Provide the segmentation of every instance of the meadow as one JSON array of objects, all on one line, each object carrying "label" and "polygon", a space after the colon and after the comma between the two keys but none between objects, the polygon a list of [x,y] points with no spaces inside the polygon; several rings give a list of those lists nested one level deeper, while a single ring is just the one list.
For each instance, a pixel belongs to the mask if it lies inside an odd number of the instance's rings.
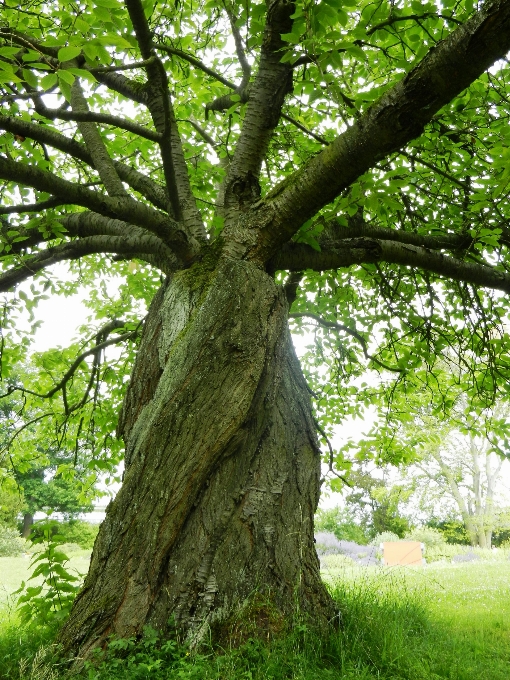
[{"label": "meadow", "polygon": [[[323,559],[323,575],[341,610],[342,620],[339,628],[326,637],[317,636],[306,621],[297,621],[290,630],[268,642],[252,638],[236,649],[204,647],[199,654],[191,654],[174,640],[162,640],[150,629],[142,640],[113,644],[109,654],[93,668],[85,669],[80,677],[86,680],[176,679],[233,680],[317,680],[321,679],[372,680],[506,680],[510,677],[510,560],[488,561],[458,564],[438,563],[419,568],[393,567],[389,568],[352,566],[344,559],[331,556]],[[65,668],[52,662],[52,630],[21,626],[4,595],[16,587],[26,573],[28,560],[21,558],[0,558],[0,580],[5,589],[0,611],[0,677],[4,680],[56,680],[66,675]],[[87,554],[73,556],[70,566],[82,571],[86,568]]]}]

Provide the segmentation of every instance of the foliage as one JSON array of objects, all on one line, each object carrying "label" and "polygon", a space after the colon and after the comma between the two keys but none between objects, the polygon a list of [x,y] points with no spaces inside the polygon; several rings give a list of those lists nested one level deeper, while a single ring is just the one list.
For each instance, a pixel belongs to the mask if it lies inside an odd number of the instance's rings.
[{"label": "foliage", "polygon": [[0,557],[18,556],[19,555],[26,551],[27,545],[26,541],[20,537],[19,532],[15,529],[2,525],[0,525]]},{"label": "foliage", "polygon": [[359,544],[363,545],[368,542],[366,534],[362,527],[358,524],[352,511],[348,508],[341,508],[339,506],[329,509],[323,509],[319,508],[315,516],[315,530],[322,532],[331,532],[340,540],[352,541]]},{"label": "foliage", "polygon": [[351,514],[357,518],[359,523],[363,528],[367,536],[371,538],[382,532],[390,532],[401,537],[410,529],[410,520],[403,515],[403,507],[413,491],[402,484],[393,484],[386,479],[386,470],[383,470],[384,476],[374,476],[361,465],[357,467],[353,467],[349,475],[350,490],[345,493],[345,499]]},{"label": "foliage", "polygon": [[[102,136],[107,154],[127,172],[134,169],[152,183],[152,191],[144,195],[139,184],[124,184],[136,206],[166,213],[153,195],[168,188],[158,142],[146,135],[152,131],[151,115],[135,94],[148,75],[125,3],[109,0],[93,7],[51,1],[42,10],[32,1],[21,10],[9,2],[2,6],[2,24],[15,31],[2,37],[1,97],[5,108],[1,140],[4,156],[17,164],[53,174],[49,177],[91,187],[85,201],[72,198],[70,190],[54,198],[55,181],[46,187],[32,186],[28,177],[4,177],[1,244],[4,272],[50,248],[73,243],[72,218],[91,210],[87,199],[104,191],[101,173],[73,145],[40,139],[41,130],[84,143],[69,103],[71,88],[80,80],[90,109],[108,115],[130,111],[126,120],[117,115]],[[435,409],[449,409],[451,381],[444,381],[433,360],[447,351],[449,363],[463,362],[470,368],[459,381],[477,410],[505,391],[509,339],[501,322],[508,313],[508,298],[455,278],[449,282],[419,259],[411,266],[369,257],[345,267],[301,267],[305,271],[293,307],[292,328],[298,334],[312,331],[314,339],[302,357],[322,429],[329,434],[333,425],[376,406],[425,386]],[[2,374],[6,389],[25,390],[25,413],[41,418],[37,426],[39,440],[86,453],[87,474],[116,473],[123,446],[114,436],[115,422],[139,338],[140,322],[160,281],[160,271],[150,256],[93,252],[70,264],[71,280],[58,280],[56,274],[37,275],[32,283],[7,297],[2,324]],[[401,148],[376,155],[371,165],[297,224],[294,239],[315,253],[326,252],[328,239],[365,236],[416,240],[418,247],[434,245],[445,224],[455,244],[439,241],[436,249],[447,262],[491,267],[504,279],[508,198],[506,130],[508,71],[497,66],[458,93]],[[475,11],[472,0],[442,3],[442,14],[433,3],[346,2],[298,2],[281,54],[284,63],[293,64],[293,90],[286,98],[257,179],[263,199],[298,167],[302,170],[388,91]],[[146,9],[156,57],[171,83],[172,103],[191,186],[209,236],[219,235],[225,220],[214,205],[248,113],[247,88],[253,87],[265,22],[265,3],[252,0],[236,5],[234,15],[219,2],[178,3]],[[82,286],[85,290],[91,317],[80,329],[80,341],[35,355],[28,374],[18,375],[18,366],[26,361],[37,325],[37,304],[51,295],[70,295]],[[385,442],[368,455],[406,461],[409,451],[389,447],[391,428],[380,415]],[[228,34],[236,28],[252,62],[251,77],[232,49]],[[118,70],[126,88],[117,92],[104,69]],[[341,450],[333,453],[336,469],[342,472],[352,457]],[[111,339],[121,352],[94,352],[95,346]],[[368,370],[382,381],[354,381]],[[30,330],[18,322],[26,310]],[[71,370],[63,395],[61,380]],[[24,212],[33,203],[41,208]],[[106,210],[95,202],[92,210]]]},{"label": "foliage", "polygon": [[401,540],[401,537],[394,533],[389,531],[385,531],[377,534],[373,537],[371,541],[371,545],[378,546],[382,543],[387,542],[393,542]]},{"label": "foliage", "polygon": [[[451,411],[454,390],[466,394],[474,420],[499,398],[508,400],[510,337],[504,325],[510,309],[508,262],[509,233],[508,106],[509,71],[500,60],[507,50],[508,4],[445,0],[441,4],[386,0],[229,3],[213,0],[167,3],[107,0],[91,3],[30,0],[21,7],[8,0],[1,5],[0,62],[2,217],[0,228],[0,291],[10,291],[2,308],[0,355],[4,397],[19,400],[0,455],[28,474],[35,441],[66,455],[56,469],[62,479],[79,477],[82,496],[101,473],[114,478],[123,453],[114,428],[148,305],[164,278],[209,254],[242,257],[274,275],[293,299],[291,322],[296,333],[312,330],[314,338],[303,358],[328,464],[341,475],[352,466],[353,446],[325,450],[333,425],[379,407],[378,435],[359,447],[356,456],[400,464],[414,459],[415,451],[396,442],[394,422],[408,418],[407,397],[422,389],[434,413]],[[65,295],[89,286],[89,318],[70,348],[55,347],[28,360],[38,303],[50,295]],[[365,503],[361,525],[372,535],[388,529],[402,536],[410,527],[398,506],[405,491],[370,482],[357,501]],[[57,261],[70,261],[71,282],[44,270]],[[454,370],[462,363],[464,373],[436,365],[438,355]],[[272,24],[282,11],[286,28]],[[378,381],[361,381],[367,368]],[[17,322],[26,311],[30,330]],[[107,286],[118,275],[113,295]]]},{"label": "foliage", "polygon": [[42,585],[36,586],[30,586],[23,583],[16,593],[20,595],[17,602],[22,622],[32,622],[43,626],[62,621],[68,614],[79,588],[75,583],[80,581],[79,577],[70,573],[66,568],[68,557],[58,548],[64,541],[64,537],[51,533],[56,523],[49,521],[44,528],[42,536],[33,538],[33,543],[42,545],[44,550],[34,553],[30,565],[35,567],[28,581],[40,576],[44,577]]},{"label": "foliage", "polygon": [[430,519],[427,524],[431,528],[436,529],[442,533],[445,539],[448,544],[460,544],[469,545],[470,543],[463,521],[452,519],[444,520]]},{"label": "foliage", "polygon": [[50,537],[53,538],[57,534],[62,540],[62,542],[78,544],[81,548],[88,549],[92,548],[100,526],[81,520],[70,520],[67,522],[60,522],[55,520],[49,523],[47,521],[37,522],[33,525],[31,535],[31,540],[44,538],[45,532],[50,531]]},{"label": "foliage", "polygon": [[0,482],[0,526],[17,527],[18,516],[21,512],[24,506],[24,499],[23,492],[11,477],[3,477]]}]

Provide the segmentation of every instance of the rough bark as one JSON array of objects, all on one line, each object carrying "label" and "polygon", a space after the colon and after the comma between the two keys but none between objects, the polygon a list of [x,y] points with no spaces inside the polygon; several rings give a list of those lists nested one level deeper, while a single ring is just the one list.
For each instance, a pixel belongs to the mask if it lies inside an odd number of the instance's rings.
[{"label": "rough bark", "polygon": [[202,264],[174,276],[160,291],[152,306],[118,428],[126,441],[126,469],[122,489],[109,507],[94,548],[89,574],[60,638],[66,648],[84,658],[110,635],[138,635],[147,623],[161,629],[171,616],[189,641],[196,644],[211,629],[220,626],[256,593],[262,593],[285,619],[298,612],[325,626],[336,612],[321,580],[313,538],[313,517],[320,494],[320,457],[307,389],[292,345],[287,324],[287,304],[283,290],[275,285],[271,277],[250,263],[225,259],[215,270]]}]

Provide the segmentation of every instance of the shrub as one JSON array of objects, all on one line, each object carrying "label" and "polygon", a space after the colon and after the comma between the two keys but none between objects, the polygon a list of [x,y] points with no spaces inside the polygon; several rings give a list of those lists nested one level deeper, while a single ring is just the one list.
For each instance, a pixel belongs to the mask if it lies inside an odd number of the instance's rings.
[{"label": "shrub", "polygon": [[418,541],[425,544],[428,552],[432,548],[441,546],[445,544],[446,540],[443,533],[439,530],[426,526],[416,528],[404,536],[406,540]]},{"label": "shrub", "polygon": [[26,549],[26,543],[17,530],[4,526],[0,526],[0,556],[5,557],[12,557],[21,555]]},{"label": "shrub", "polygon": [[448,544],[458,544],[469,545],[470,541],[462,521],[454,519],[451,519],[443,521],[432,520],[427,523],[427,526],[431,528],[436,529],[442,533],[445,539]]}]

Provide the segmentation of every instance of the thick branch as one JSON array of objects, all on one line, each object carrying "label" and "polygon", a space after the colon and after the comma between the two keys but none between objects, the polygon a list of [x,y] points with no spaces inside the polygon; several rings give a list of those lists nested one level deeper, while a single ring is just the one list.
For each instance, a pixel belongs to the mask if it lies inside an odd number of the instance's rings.
[{"label": "thick branch", "polygon": [[510,275],[485,265],[460,260],[447,255],[424,248],[392,241],[361,238],[323,243],[323,248],[321,253],[302,243],[287,243],[269,263],[269,269],[273,271],[278,270],[299,271],[306,269],[321,271],[346,267],[356,264],[384,262],[402,265],[433,272],[447,278],[489,288],[510,292]]},{"label": "thick branch", "polygon": [[[84,145],[57,132],[46,126],[24,121],[20,117],[0,116],[0,128],[21,136],[30,138],[59,150],[94,167],[92,157]],[[115,168],[121,179],[147,199],[157,207],[163,210],[168,210],[168,201],[165,195],[164,188],[152,181],[145,175],[125,164],[118,161],[113,161]]]},{"label": "thick branch", "polygon": [[167,190],[176,218],[183,223],[186,230],[197,243],[206,241],[205,230],[196,206],[189,182],[189,178],[169,92],[167,75],[162,63],[156,55],[152,39],[152,34],[145,15],[143,6],[140,0],[124,0],[130,16],[143,59],[148,60],[153,56],[156,60],[146,66],[148,80],[147,89],[147,104],[157,132],[161,134],[160,147]]},{"label": "thick branch", "polygon": [[362,219],[355,216],[349,220],[349,226],[345,227],[335,220],[331,220],[326,223],[327,232],[334,240],[345,239],[350,239],[358,237],[366,237],[393,241],[399,243],[413,245],[435,250],[443,249],[448,250],[468,249],[474,240],[468,233],[460,234],[456,233],[440,232],[434,235],[384,228],[366,222]]},{"label": "thick branch", "polygon": [[270,139],[279,121],[285,97],[292,89],[292,66],[281,62],[282,50],[286,45],[280,35],[292,31],[292,15],[294,11],[294,4],[284,0],[275,0],[269,3],[258,71],[255,81],[250,89],[246,113],[241,133],[229,170],[225,185],[225,208],[226,224],[235,219],[239,208],[246,210],[247,205],[256,200],[260,194],[258,179],[262,162],[266,154]]},{"label": "thick branch", "polygon": [[107,253],[124,254],[132,257],[136,255],[142,258],[145,253],[150,254],[153,258],[158,255],[161,260],[161,268],[169,274],[171,270],[170,263],[164,258],[160,256],[159,247],[160,241],[149,235],[145,237],[131,237],[128,233],[122,237],[108,236],[90,236],[56,246],[26,258],[17,266],[10,269],[0,275],[0,292],[6,292],[23,281],[33,276],[45,268],[52,266],[58,262],[69,260],[78,259],[87,255],[99,253]]},{"label": "thick branch", "polygon": [[[118,175],[115,169],[110,156],[94,122],[87,122],[83,121],[78,123],[78,127],[95,166],[106,189],[110,196],[115,197],[123,198],[128,196]],[[82,89],[78,77],[74,82],[71,88],[71,104],[73,109],[73,113],[80,114],[85,114],[89,113],[88,104]]]},{"label": "thick branch", "polygon": [[262,261],[269,259],[281,244],[289,240],[306,219],[311,217],[381,159],[396,151],[421,134],[426,125],[439,110],[467,87],[497,60],[503,57],[510,48],[510,1],[496,0],[483,6],[482,10],[429,51],[425,58],[400,81],[390,89],[349,128],[293,175],[274,189],[259,207],[264,210],[268,207],[273,211],[272,224],[260,232],[258,242],[248,257]]},{"label": "thick branch", "polygon": [[193,259],[193,253],[190,249],[184,234],[174,222],[162,214],[130,198],[114,198],[103,195],[62,179],[51,173],[38,168],[9,160],[0,156],[0,178],[22,184],[49,193],[66,200],[70,203],[81,206],[108,217],[118,217],[153,232],[163,240],[178,256],[187,261]]}]

